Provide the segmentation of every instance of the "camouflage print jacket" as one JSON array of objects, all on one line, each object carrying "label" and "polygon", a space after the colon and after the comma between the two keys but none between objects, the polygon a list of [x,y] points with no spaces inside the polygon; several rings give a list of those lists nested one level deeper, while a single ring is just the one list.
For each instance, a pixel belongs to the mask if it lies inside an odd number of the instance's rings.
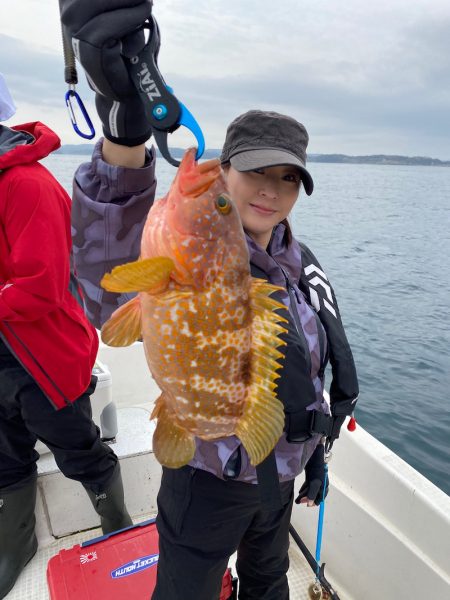
[{"label": "camouflage print jacket", "polygon": [[[130,169],[112,166],[102,161],[100,141],[94,151],[92,162],[81,165],[75,176],[72,219],[73,223],[73,241],[77,271],[85,296],[89,318],[98,329],[118,306],[129,300],[131,296],[124,294],[120,296],[105,291],[99,286],[102,275],[117,265],[137,259],[142,229],[149,209],[154,200],[156,183],[154,173],[154,151],[149,152],[146,165],[141,169]],[[316,312],[298,286],[302,269],[302,247],[294,240],[288,247],[284,243],[284,226],[280,225],[275,229],[267,253],[248,237],[252,271],[263,272],[271,283],[291,289],[284,294],[283,301],[301,325],[308,356],[308,369],[305,388],[300,392],[303,404],[310,410],[328,413],[329,409],[323,397],[323,374],[327,353],[326,335]],[[197,440],[197,448],[192,465],[222,478],[231,476],[241,481],[256,483],[256,473],[238,439],[233,436],[211,442]],[[292,480],[300,473],[320,440],[321,435],[315,434],[305,443],[288,443],[284,434],[274,449],[280,481]],[[288,369],[284,366],[280,385],[286,384],[293,367]]]}]

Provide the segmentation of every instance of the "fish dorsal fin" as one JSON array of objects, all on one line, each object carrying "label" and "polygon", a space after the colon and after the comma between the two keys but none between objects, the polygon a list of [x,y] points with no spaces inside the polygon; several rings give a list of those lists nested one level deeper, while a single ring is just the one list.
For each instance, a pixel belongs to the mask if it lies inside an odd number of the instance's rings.
[{"label": "fish dorsal fin", "polygon": [[130,292],[146,292],[152,294],[156,294],[166,289],[170,279],[170,275],[175,268],[174,262],[169,257],[156,257],[152,258],[140,259],[136,261],[115,267],[112,272],[104,275],[101,282],[102,287],[108,291],[117,293]]},{"label": "fish dorsal fin", "polygon": [[253,279],[250,292],[251,304],[253,317],[252,328],[252,354],[251,379],[243,413],[236,428],[235,432],[243,444],[249,456],[252,465],[256,465],[264,460],[276,444],[281,436],[283,431],[285,420],[283,405],[278,399],[275,392],[276,385],[275,381],[279,377],[278,370],[282,367],[276,360],[284,357],[278,348],[286,343],[278,337],[282,333],[286,333],[286,329],[278,323],[288,322],[279,314],[273,311],[277,309],[286,309],[286,306],[270,297],[275,291],[283,289],[258,279]]},{"label": "fish dorsal fin", "polygon": [[103,326],[101,332],[101,337],[103,342],[110,346],[117,347],[128,346],[141,338],[141,309],[139,296],[135,297],[117,309]]},{"label": "fish dorsal fin", "polygon": [[194,436],[177,424],[175,415],[170,413],[167,407],[165,392],[164,391],[157,400],[150,419],[157,418],[157,425],[153,437],[153,451],[158,462],[162,465],[169,468],[178,468],[184,466],[193,458],[196,448]]}]

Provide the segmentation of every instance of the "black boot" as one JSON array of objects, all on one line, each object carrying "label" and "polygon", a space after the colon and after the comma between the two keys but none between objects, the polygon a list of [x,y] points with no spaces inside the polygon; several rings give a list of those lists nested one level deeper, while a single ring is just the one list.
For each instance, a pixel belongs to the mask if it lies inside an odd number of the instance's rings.
[{"label": "black boot", "polygon": [[91,501],[95,509],[101,520],[101,527],[104,534],[110,533],[133,525],[133,523],[124,504],[124,493],[122,479],[118,462],[113,476],[109,483],[98,493],[94,492],[90,487],[84,486]]},{"label": "black boot", "polygon": [[35,554],[38,546],[35,534],[35,511],[37,480],[37,473],[25,481],[0,490],[0,599],[4,598],[13,587],[22,570]]}]

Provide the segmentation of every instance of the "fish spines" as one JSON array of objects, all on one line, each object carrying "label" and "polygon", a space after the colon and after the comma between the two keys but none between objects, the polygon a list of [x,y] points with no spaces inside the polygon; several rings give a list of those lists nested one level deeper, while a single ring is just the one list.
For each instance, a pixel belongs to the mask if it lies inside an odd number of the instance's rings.
[{"label": "fish spines", "polygon": [[242,416],[236,428],[236,434],[240,439],[249,455],[251,465],[257,465],[266,458],[278,441],[282,434],[285,422],[284,407],[277,397],[276,392],[277,385],[276,380],[280,377],[279,370],[283,367],[279,361],[285,357],[278,348],[286,344],[279,336],[288,331],[280,324],[287,321],[282,315],[273,311],[287,308],[282,304],[269,296],[281,288],[258,279],[253,279],[250,291],[250,304],[253,312],[252,335],[252,357],[251,378],[247,397]]}]

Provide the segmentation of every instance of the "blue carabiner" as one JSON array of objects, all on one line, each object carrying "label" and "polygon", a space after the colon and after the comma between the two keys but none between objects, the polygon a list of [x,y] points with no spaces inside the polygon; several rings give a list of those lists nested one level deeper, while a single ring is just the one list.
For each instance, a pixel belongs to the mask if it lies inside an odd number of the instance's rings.
[{"label": "blue carabiner", "polygon": [[[94,138],[95,134],[95,130],[91,120],[85,107],[79,95],[74,88],[70,88],[65,95],[65,101],[67,106],[74,131],[82,138],[90,140]],[[71,101],[73,97],[77,100],[78,106],[90,130],[90,133],[84,133],[79,129],[74,112]]]}]

